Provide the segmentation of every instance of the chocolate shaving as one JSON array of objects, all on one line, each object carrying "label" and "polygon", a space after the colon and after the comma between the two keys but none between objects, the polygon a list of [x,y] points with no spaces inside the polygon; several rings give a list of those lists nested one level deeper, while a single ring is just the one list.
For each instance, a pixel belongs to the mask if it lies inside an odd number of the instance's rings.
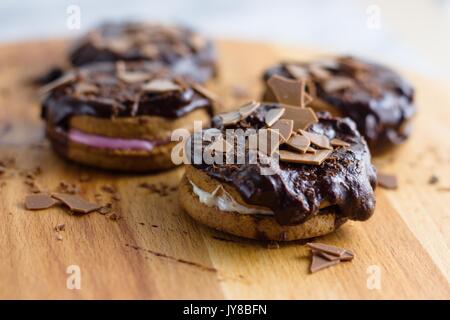
[{"label": "chocolate shaving", "polygon": [[171,80],[163,79],[156,79],[149,82],[145,83],[141,86],[141,89],[146,92],[164,92],[181,91],[181,87],[172,81]]},{"label": "chocolate shaving", "polygon": [[240,113],[242,119],[244,119],[253,113],[260,105],[260,103],[253,101],[243,106],[239,109],[239,113]]},{"label": "chocolate shaving", "polygon": [[305,131],[306,130],[299,130],[302,135],[306,137],[315,145],[323,149],[325,149],[332,150],[333,148],[330,144],[330,142],[327,136],[320,134],[313,133]]},{"label": "chocolate shaving", "polygon": [[294,80],[277,75],[273,75],[267,82],[268,86],[270,87],[274,94],[278,102],[289,105],[303,107],[305,106],[305,81],[301,80]]},{"label": "chocolate shaving", "polygon": [[339,260],[329,260],[320,255],[316,254],[312,254],[312,260],[310,268],[310,273],[314,273],[323,269],[336,265],[341,261]]},{"label": "chocolate shaving", "polygon": [[285,110],[284,108],[273,108],[275,109],[271,109],[266,113],[265,118],[265,123],[270,127],[281,118],[282,115],[284,114]]},{"label": "chocolate shaving", "polygon": [[303,67],[298,65],[292,64],[286,64],[285,67],[286,69],[292,77],[298,80],[307,80],[308,78],[308,71]]},{"label": "chocolate shaving", "polygon": [[300,108],[289,106],[284,106],[285,110],[284,115],[283,113],[282,119],[290,119],[294,121],[294,130],[296,131],[300,129],[305,130],[311,125],[318,122],[318,119],[314,111],[310,108]]},{"label": "chocolate shaving", "polygon": [[306,244],[312,251],[312,260],[310,269],[311,273],[313,273],[323,269],[337,264],[343,261],[349,261],[353,259],[354,255],[352,251],[345,249],[320,243],[308,243]]},{"label": "chocolate shaving", "polygon": [[[269,129],[262,129],[258,131],[258,149],[259,151],[268,155],[271,156],[277,149],[279,147],[280,141],[279,133],[276,132]],[[273,135],[277,135],[274,139]]]},{"label": "chocolate shaving", "polygon": [[343,255],[346,251],[346,249],[340,248],[333,246],[325,244],[319,243],[308,243],[305,245],[312,249],[324,252],[330,254],[334,256],[338,256],[339,257]]},{"label": "chocolate shaving", "polygon": [[218,96],[214,93],[207,89],[203,86],[198,84],[192,84],[192,88],[198,93],[208,99],[215,102],[218,102],[219,100]]},{"label": "chocolate shaving", "polygon": [[41,95],[45,94],[59,87],[67,84],[70,83],[76,79],[76,74],[73,72],[68,72],[61,77],[50,83],[42,87],[39,91]]},{"label": "chocolate shaving", "polygon": [[381,172],[377,172],[377,182],[380,187],[393,190],[398,188],[398,182],[396,176],[387,174]]},{"label": "chocolate shaving", "polygon": [[53,198],[47,193],[34,193],[36,194],[31,194],[26,196],[25,201],[25,208],[28,210],[38,210],[47,209],[59,203],[59,201],[58,201]]},{"label": "chocolate shaving", "polygon": [[309,147],[310,143],[310,142],[309,138],[306,137],[301,135],[295,134],[285,143],[289,146],[294,149],[303,153],[305,153]]},{"label": "chocolate shaving", "polygon": [[344,77],[336,77],[338,76],[331,78],[326,81],[325,82],[323,86],[324,90],[328,93],[330,93],[346,89],[353,86],[354,85],[354,81],[352,79]]},{"label": "chocolate shaving", "polygon": [[280,160],[286,162],[317,165],[321,165],[323,161],[327,159],[327,157],[331,154],[332,150],[319,150],[315,153],[298,153],[285,150],[280,150]]},{"label": "chocolate shaving", "polygon": [[79,196],[77,195],[65,194],[57,193],[53,193],[51,196],[56,199],[61,201],[63,203],[68,206],[71,211],[81,213],[88,213],[99,209],[103,206],[97,204],[91,203],[85,200]]},{"label": "chocolate shaving", "polygon": [[281,140],[282,143],[286,142],[291,136],[293,132],[294,122],[293,120],[289,119],[281,119],[276,122],[269,128],[272,130],[278,130]]},{"label": "chocolate shaving", "polygon": [[350,145],[350,144],[340,139],[335,138],[330,141],[330,144],[335,147],[349,147]]},{"label": "chocolate shaving", "polygon": [[224,126],[238,123],[240,121],[241,117],[240,113],[237,111],[232,111],[232,112],[221,114],[219,116],[221,119]]}]

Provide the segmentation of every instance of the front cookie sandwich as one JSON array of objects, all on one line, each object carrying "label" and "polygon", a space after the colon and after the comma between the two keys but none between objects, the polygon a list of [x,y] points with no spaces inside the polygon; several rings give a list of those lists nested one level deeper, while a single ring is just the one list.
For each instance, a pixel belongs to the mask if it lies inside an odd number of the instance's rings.
[{"label": "front cookie sandwich", "polygon": [[289,103],[288,97],[276,91],[281,87],[292,86],[295,81],[306,81],[308,93],[314,97],[311,107],[317,111],[328,111],[334,115],[350,117],[357,125],[358,129],[366,139],[372,151],[380,152],[401,143],[411,134],[411,121],[416,109],[414,103],[414,91],[411,85],[393,70],[378,64],[347,56],[314,61],[307,63],[289,62],[278,64],[265,71],[264,78],[266,82],[265,101],[271,101]]},{"label": "front cookie sandwich", "polygon": [[100,168],[132,172],[139,172],[166,169],[174,166],[170,154],[175,142],[171,142],[171,134],[174,129],[183,128],[192,132],[195,120],[201,121],[203,125],[209,125],[214,102],[212,97],[206,89],[196,84],[190,84],[179,78],[174,77],[166,70],[147,62],[118,62],[116,63],[97,63],[71,71],[43,89],[42,116],[46,122],[46,132],[56,152],[63,156],[76,162]]},{"label": "front cookie sandwich", "polygon": [[258,103],[254,102],[236,111],[215,117],[213,121],[214,127],[194,134],[188,142],[185,150],[190,163],[186,165],[186,173],[180,185],[180,202],[187,213],[200,222],[213,228],[235,235],[252,239],[289,241],[319,236],[332,232],[349,219],[363,221],[374,213],[376,176],[368,148],[364,139],[357,130],[354,122],[348,118],[335,118],[326,113],[315,114],[311,109],[272,103]]}]

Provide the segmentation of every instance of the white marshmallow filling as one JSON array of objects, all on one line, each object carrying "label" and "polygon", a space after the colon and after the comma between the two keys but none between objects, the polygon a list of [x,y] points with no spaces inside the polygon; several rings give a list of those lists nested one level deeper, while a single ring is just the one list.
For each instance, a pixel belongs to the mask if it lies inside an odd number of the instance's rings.
[{"label": "white marshmallow filling", "polygon": [[197,186],[190,180],[189,181],[192,186],[194,194],[198,196],[200,202],[205,205],[209,207],[217,207],[219,210],[229,212],[235,212],[241,214],[253,214],[274,215],[273,211],[267,208],[258,208],[248,207],[243,205],[239,203],[224,189],[222,185],[218,185],[214,191],[210,193],[202,189]]}]

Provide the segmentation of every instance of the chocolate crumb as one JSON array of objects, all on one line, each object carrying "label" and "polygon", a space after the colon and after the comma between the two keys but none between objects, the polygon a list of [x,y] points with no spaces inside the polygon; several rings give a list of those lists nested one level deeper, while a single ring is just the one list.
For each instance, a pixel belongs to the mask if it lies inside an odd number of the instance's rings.
[{"label": "chocolate crumb", "polygon": [[71,211],[77,213],[81,213],[85,214],[99,209],[103,206],[97,204],[91,203],[85,200],[79,196],[77,195],[57,193],[53,193],[51,196],[62,202],[67,206],[68,206]]},{"label": "chocolate crumb", "polygon": [[100,214],[105,215],[111,212],[112,208],[112,204],[111,203],[107,203],[105,206],[101,207],[98,211]]},{"label": "chocolate crumb", "polygon": [[429,178],[428,183],[432,185],[433,185],[439,182],[439,178],[435,175],[433,175]]},{"label": "chocolate crumb", "polygon": [[66,231],[65,230],[65,224],[62,223],[57,225],[56,224],[55,228],[54,228],[56,232]]},{"label": "chocolate crumb", "polygon": [[63,240],[63,238],[61,234],[57,233],[56,236],[56,240],[61,241]]},{"label": "chocolate crumb", "polygon": [[115,221],[119,220],[120,218],[121,220],[121,216],[117,215],[119,214],[113,213],[110,215],[109,214],[109,219]]}]

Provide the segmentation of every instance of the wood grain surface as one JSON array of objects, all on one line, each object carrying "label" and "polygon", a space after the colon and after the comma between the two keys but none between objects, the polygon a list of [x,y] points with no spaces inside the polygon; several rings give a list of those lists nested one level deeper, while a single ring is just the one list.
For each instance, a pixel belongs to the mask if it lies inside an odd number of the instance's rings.
[{"label": "wood grain surface", "polygon": [[[112,299],[171,299],[176,298],[243,299],[247,298],[268,299],[391,299],[415,298],[450,299],[450,257],[450,107],[449,84],[404,72],[416,87],[419,112],[412,137],[407,143],[389,154],[374,159],[379,169],[398,175],[400,187],[394,191],[378,189],[376,214],[366,223],[350,222],[335,233],[319,239],[323,242],[351,249],[357,254],[355,260],[309,275],[309,250],[300,243],[280,244],[280,249],[268,249],[266,244],[228,236],[199,225],[182,212],[177,201],[176,186],[183,172],[182,168],[153,175],[125,175],[93,170],[65,161],[54,154],[45,139],[36,89],[28,81],[50,66],[63,63],[65,41],[56,41],[10,44],[0,46],[0,161],[8,167],[0,177],[0,298]],[[220,77],[210,88],[223,97],[227,109],[261,94],[259,78],[263,68],[283,58],[308,59],[318,54],[315,50],[296,48],[283,48],[265,44],[219,41]],[[61,207],[32,213],[23,209],[24,196],[29,192],[26,175],[37,168],[42,171],[36,174],[36,182],[42,189],[55,190],[62,181],[76,184],[86,198],[104,203],[113,201],[113,211],[122,217],[116,221],[98,213],[74,217]],[[79,266],[81,274],[81,290],[67,288],[67,268],[72,265]],[[157,192],[138,186],[143,182],[167,185],[168,192]],[[380,289],[369,286],[375,269],[380,271]],[[65,231],[59,232],[63,240],[58,240],[54,226],[65,223]],[[115,188],[121,200],[110,200],[114,197],[105,186]],[[236,97],[236,92],[242,88],[249,92],[246,97]],[[437,183],[429,184],[432,175],[439,177]],[[90,181],[79,181],[87,175]]]}]

